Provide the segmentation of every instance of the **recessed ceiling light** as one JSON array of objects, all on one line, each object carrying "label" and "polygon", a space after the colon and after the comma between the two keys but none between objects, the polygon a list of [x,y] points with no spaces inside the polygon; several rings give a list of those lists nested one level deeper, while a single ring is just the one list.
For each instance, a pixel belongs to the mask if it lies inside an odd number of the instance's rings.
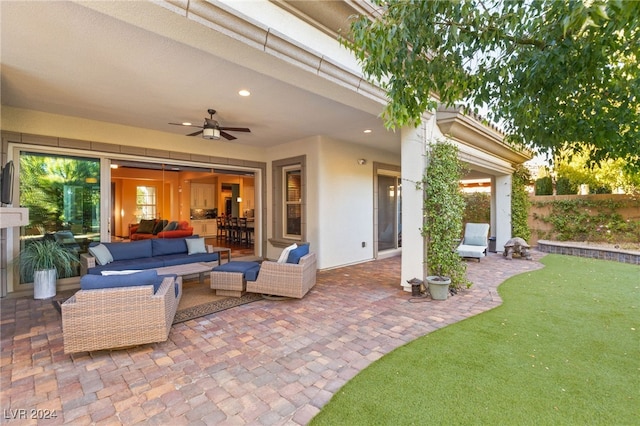
[{"label": "recessed ceiling light", "polygon": [[366,129],[365,128],[364,133],[368,133],[366,134],[371,133],[372,133],[372,130],[370,129]]},{"label": "recessed ceiling light", "polygon": [[181,124],[184,126],[190,126],[193,124],[190,122],[182,122]]},{"label": "recessed ceiling light", "polygon": [[243,89],[238,92],[239,95],[245,97],[250,96],[250,91],[245,89]]}]

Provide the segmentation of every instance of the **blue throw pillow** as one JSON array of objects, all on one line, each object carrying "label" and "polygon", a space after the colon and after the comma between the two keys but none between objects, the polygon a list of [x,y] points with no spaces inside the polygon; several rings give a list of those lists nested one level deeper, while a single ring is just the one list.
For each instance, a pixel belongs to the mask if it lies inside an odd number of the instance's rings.
[{"label": "blue throw pillow", "polygon": [[82,290],[124,287],[152,285],[154,286],[154,293],[159,289],[163,276],[158,276],[157,271],[153,270],[147,270],[131,274],[123,275],[98,275],[88,274],[83,276],[80,281],[80,285]]},{"label": "blue throw pillow", "polygon": [[163,228],[162,232],[176,230],[178,225],[178,222],[176,221],[171,221]]},{"label": "blue throw pillow", "polygon": [[301,258],[308,254],[309,254],[309,244],[304,244],[302,245],[298,245],[298,247],[290,252],[286,263],[294,264],[298,264]]}]

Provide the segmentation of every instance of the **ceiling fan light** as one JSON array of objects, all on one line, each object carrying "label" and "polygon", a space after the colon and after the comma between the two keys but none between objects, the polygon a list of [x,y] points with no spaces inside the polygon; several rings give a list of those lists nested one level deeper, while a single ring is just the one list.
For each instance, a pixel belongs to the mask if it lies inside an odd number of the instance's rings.
[{"label": "ceiling fan light", "polygon": [[220,138],[220,130],[217,128],[208,127],[204,127],[202,135],[204,139],[219,140]]}]

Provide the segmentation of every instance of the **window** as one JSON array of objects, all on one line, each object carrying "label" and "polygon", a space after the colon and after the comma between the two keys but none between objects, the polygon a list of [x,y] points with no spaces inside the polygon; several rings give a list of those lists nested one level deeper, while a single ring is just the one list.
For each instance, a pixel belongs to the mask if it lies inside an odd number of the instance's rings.
[{"label": "window", "polygon": [[136,186],[136,210],[135,214],[138,220],[143,219],[153,219],[157,217],[156,192],[156,188],[152,186]]},{"label": "window", "polygon": [[305,180],[306,156],[301,156],[274,161],[272,170],[273,176],[273,196],[274,225],[273,237],[270,241],[275,247],[285,247],[296,241],[305,241],[306,235],[306,214],[305,210],[306,200],[305,190],[306,186]]},{"label": "window", "polygon": [[284,201],[283,229],[285,230],[284,234],[285,238],[301,239],[302,188],[301,171],[300,166],[283,168],[283,181],[284,185],[283,192],[285,194]]}]

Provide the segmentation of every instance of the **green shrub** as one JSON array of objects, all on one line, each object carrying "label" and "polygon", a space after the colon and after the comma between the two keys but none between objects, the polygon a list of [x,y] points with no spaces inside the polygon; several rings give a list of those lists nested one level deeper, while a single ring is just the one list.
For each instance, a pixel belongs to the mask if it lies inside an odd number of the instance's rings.
[{"label": "green shrub", "polygon": [[476,193],[468,193],[464,194],[465,208],[463,218],[463,223],[490,223],[491,197],[489,193],[474,192]]},{"label": "green shrub", "polygon": [[535,182],[535,195],[552,195],[553,191],[552,180],[550,176],[546,176],[538,179]]}]

